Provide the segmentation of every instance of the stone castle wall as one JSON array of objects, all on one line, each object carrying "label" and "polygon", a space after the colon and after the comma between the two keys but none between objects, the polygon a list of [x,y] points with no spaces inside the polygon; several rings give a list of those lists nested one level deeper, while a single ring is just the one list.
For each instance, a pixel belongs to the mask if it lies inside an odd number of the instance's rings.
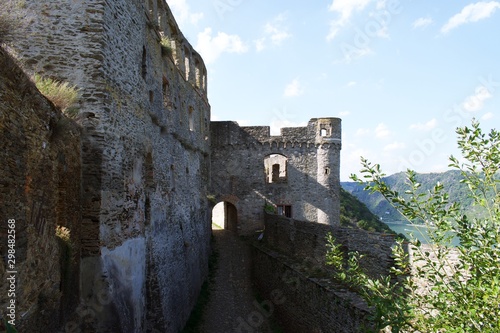
[{"label": "stone castle wall", "polygon": [[[11,299],[15,299],[15,325],[19,332],[50,332],[67,318],[78,302],[81,223],[81,151],[80,130],[74,122],[67,118],[44,97],[11,57],[0,47],[0,159],[2,163],[0,170],[0,253],[2,259],[0,266],[0,305],[3,316]],[[56,226],[64,228],[67,237],[56,237]],[[11,284],[7,278],[13,275],[15,284]],[[8,296],[12,292],[16,298]]]},{"label": "stone castle wall", "polygon": [[[25,192],[23,197],[6,197],[7,207],[31,208],[28,226],[50,220],[51,228],[58,224],[70,229],[76,252],[69,270],[60,263],[60,274],[49,281],[53,287],[61,281],[62,304],[80,304],[69,319],[69,309],[62,316],[67,328],[104,332],[178,332],[186,321],[207,275],[210,234],[210,198],[226,202],[230,208],[231,228],[242,234],[248,234],[264,226],[264,206],[271,204],[279,211],[300,219],[334,225],[339,223],[339,177],[341,137],[340,118],[311,119],[307,127],[282,129],[280,136],[270,136],[269,127],[241,127],[231,122],[210,122],[210,106],[207,99],[207,73],[202,59],[181,33],[167,5],[163,0],[91,1],[47,1],[25,0],[23,4],[30,22],[26,38],[14,41],[12,48],[28,73],[36,73],[75,85],[79,90],[78,114],[75,119],[80,131],[75,134],[72,122],[65,118],[60,135],[68,140],[68,147],[58,146],[47,165],[43,159],[35,166],[35,155],[15,163],[33,166],[11,182],[15,188],[23,188],[33,174],[38,181],[51,181],[58,186],[58,191],[48,189],[44,193],[45,183],[36,185],[36,195]],[[55,124],[49,123],[48,129],[42,129],[35,140],[19,147],[10,140],[9,157],[16,156],[14,149],[40,152],[39,142]],[[43,178],[37,167],[55,168],[62,175]],[[52,269],[67,249],[59,245],[60,256],[46,262],[42,272]],[[57,241],[47,236],[47,244],[35,245],[54,252]],[[53,213],[51,219],[33,213],[36,209]],[[26,130],[14,129],[17,137],[28,136]],[[56,311],[57,293],[52,293],[53,305],[50,311]],[[29,325],[31,330],[46,331],[45,327]],[[35,282],[45,281],[42,276],[33,278]],[[32,323],[32,317],[25,317],[25,323]],[[64,200],[62,195],[71,195],[71,200]]]},{"label": "stone castle wall", "polygon": [[[210,111],[206,93],[206,71],[203,61],[183,36],[164,1],[75,1],[55,0],[50,2],[27,0],[25,6],[32,20],[27,39],[17,41],[13,48],[28,70],[68,82],[80,88],[79,113],[76,120],[82,129],[82,229],[81,292],[82,308],[93,311],[92,319],[100,332],[139,332],[156,329],[162,332],[176,332],[183,326],[197,298],[201,285],[207,274],[210,230],[207,188],[209,173],[209,143],[208,138]],[[71,324],[80,325],[81,318],[76,317]]]},{"label": "stone castle wall", "polygon": [[[391,248],[394,244],[394,235],[390,235],[296,220],[266,213],[264,236],[260,242],[254,244],[252,252],[252,277],[264,301],[268,313],[270,308],[284,329],[291,332],[346,332],[353,333],[370,331],[369,311],[366,305],[360,297],[345,287],[337,284],[330,278],[332,271],[325,263],[327,249],[325,236],[330,232],[341,245],[344,251],[357,251],[365,257],[359,262],[363,270],[369,275],[375,278],[381,275],[387,275],[393,262]],[[251,317],[247,319],[246,325],[253,329]]]},{"label": "stone castle wall", "polygon": [[326,242],[326,237],[329,232],[342,247],[346,251],[356,251],[363,256],[360,263],[365,272],[374,278],[382,275],[386,275],[394,263],[391,250],[395,243],[395,235],[373,232],[357,229],[326,225],[307,221],[300,221],[266,213],[265,220],[265,228],[263,241],[265,245],[300,261],[306,260],[311,266],[321,268],[325,267],[325,256],[327,251]]},{"label": "stone castle wall", "polygon": [[[341,138],[340,119],[334,118],[311,119],[307,127],[283,128],[280,136],[270,136],[270,127],[240,127],[236,122],[211,122],[211,141],[212,153],[211,157],[212,177],[211,191],[216,197],[217,201],[225,201],[234,205],[238,213],[238,233],[247,234],[263,227],[265,205],[290,206],[291,214],[293,218],[324,223],[334,225],[339,223],[339,193],[340,189],[339,174]],[[272,182],[272,168],[275,164],[279,165],[280,175]],[[283,164],[275,160],[280,156],[286,160],[286,176],[283,176]]]},{"label": "stone castle wall", "polygon": [[335,240],[342,245],[342,249],[346,251],[356,251],[364,256],[360,261],[360,265],[367,274],[375,278],[381,275],[387,275],[390,268],[394,263],[392,256],[392,248],[395,243],[395,235],[335,226],[331,226],[313,222],[299,221],[281,216],[266,214],[263,244],[269,248],[275,249],[299,262],[305,261],[313,267],[324,268],[326,251],[326,234],[331,233]]},{"label": "stone castle wall", "polygon": [[248,318],[242,318],[236,332],[258,332],[260,316],[274,315],[274,319],[278,321],[284,332],[305,333],[328,333],[332,332],[355,333],[369,332],[373,331],[368,318],[368,309],[358,296],[344,288],[331,284],[328,279],[314,278],[305,273],[302,267],[264,246],[253,246],[252,251],[252,279],[256,286],[263,301],[260,302],[262,309],[249,314]]}]

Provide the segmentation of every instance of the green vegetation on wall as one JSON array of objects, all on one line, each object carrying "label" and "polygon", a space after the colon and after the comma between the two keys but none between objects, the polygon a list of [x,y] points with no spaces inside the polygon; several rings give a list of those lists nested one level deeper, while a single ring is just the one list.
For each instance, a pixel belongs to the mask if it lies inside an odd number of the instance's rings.
[{"label": "green vegetation on wall", "polygon": [[50,78],[45,78],[37,74],[33,75],[33,81],[40,92],[65,114],[71,118],[75,117],[78,113],[78,110],[75,106],[79,96],[78,89],[74,86],[69,85],[67,82],[59,82]]}]

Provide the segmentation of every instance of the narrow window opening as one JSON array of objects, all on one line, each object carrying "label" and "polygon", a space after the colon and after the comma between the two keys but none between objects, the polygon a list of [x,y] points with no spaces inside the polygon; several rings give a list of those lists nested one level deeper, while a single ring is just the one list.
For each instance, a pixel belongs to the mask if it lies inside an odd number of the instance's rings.
[{"label": "narrow window opening", "polygon": [[190,54],[188,49],[186,48],[184,49],[185,57],[185,78],[187,82],[189,80],[190,70]]},{"label": "narrow window opening", "polygon": [[285,156],[278,154],[272,154],[265,157],[264,161],[264,165],[266,177],[266,183],[287,183],[287,159]]},{"label": "narrow window opening", "polygon": [[171,108],[172,104],[171,102],[170,91],[169,83],[166,77],[164,75],[163,80],[162,87],[163,99],[163,103],[165,108]]},{"label": "narrow window opening", "polygon": [[326,167],[324,173],[325,175],[329,175],[330,173],[330,168]]},{"label": "narrow window opening", "polygon": [[149,13],[153,18],[154,16],[154,5],[152,1],[150,0],[148,2],[148,9]]},{"label": "narrow window opening", "polygon": [[323,128],[320,130],[320,136],[323,137],[328,135],[328,133],[327,129]]},{"label": "narrow window opening", "polygon": [[189,107],[189,129],[190,131],[194,131],[194,111],[193,107]]},{"label": "narrow window opening", "polygon": [[198,59],[196,59],[195,62],[195,84],[197,88],[200,88],[202,84],[201,81],[202,81],[200,67],[200,63]]},{"label": "narrow window opening", "polygon": [[280,177],[280,165],[278,164],[273,164],[272,167],[272,182],[278,182]]},{"label": "narrow window opening", "polygon": [[167,24],[163,24],[166,22],[165,13],[163,6],[162,1],[157,1],[157,9],[158,15],[157,17],[158,25],[161,29],[165,27],[166,25]]},{"label": "narrow window opening", "polygon": [[290,205],[277,205],[277,214],[283,216],[290,218],[292,217],[292,206]]},{"label": "narrow window opening", "polygon": [[145,225],[149,225],[150,223],[151,208],[151,204],[149,196],[149,194],[146,194],[145,205],[145,210],[144,214],[145,220]]},{"label": "narrow window opening", "polygon": [[154,101],[154,92],[151,90],[149,90],[149,100],[152,105]]},{"label": "narrow window opening", "polygon": [[145,46],[143,46],[142,59],[141,72],[143,80],[144,79],[146,79],[147,71],[147,59],[146,50]]},{"label": "narrow window opening", "polygon": [[202,85],[203,90],[206,91],[207,89],[206,75],[206,71],[207,70],[203,69]]}]

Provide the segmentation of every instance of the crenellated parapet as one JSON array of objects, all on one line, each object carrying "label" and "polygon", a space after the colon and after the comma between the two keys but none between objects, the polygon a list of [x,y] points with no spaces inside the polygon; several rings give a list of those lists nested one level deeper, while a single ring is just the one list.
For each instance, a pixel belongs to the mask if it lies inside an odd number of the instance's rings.
[{"label": "crenellated parapet", "polygon": [[341,120],[338,118],[314,118],[309,121],[307,126],[303,127],[293,127],[281,128],[280,136],[271,135],[269,126],[245,126],[241,127],[235,122],[227,121],[211,123],[213,145],[233,147],[247,147],[250,149],[312,149],[341,149]]}]

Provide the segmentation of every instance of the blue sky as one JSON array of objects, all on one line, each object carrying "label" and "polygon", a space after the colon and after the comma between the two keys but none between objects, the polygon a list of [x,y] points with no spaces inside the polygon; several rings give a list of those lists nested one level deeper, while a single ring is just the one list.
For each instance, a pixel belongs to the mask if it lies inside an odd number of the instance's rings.
[{"label": "blue sky", "polygon": [[457,154],[455,128],[470,124],[473,117],[480,121],[484,129],[497,128],[500,123],[500,1],[478,1],[334,0],[325,1],[203,0],[167,0],[183,33],[204,59],[208,69],[208,88],[213,120],[235,120],[241,125],[269,125],[277,135],[280,127],[304,126],[311,117],[342,117],[343,143],[341,158],[341,180],[346,181],[351,173],[359,173],[361,155],[380,165],[386,173],[390,174],[410,168],[420,172],[447,171],[448,155]]}]

